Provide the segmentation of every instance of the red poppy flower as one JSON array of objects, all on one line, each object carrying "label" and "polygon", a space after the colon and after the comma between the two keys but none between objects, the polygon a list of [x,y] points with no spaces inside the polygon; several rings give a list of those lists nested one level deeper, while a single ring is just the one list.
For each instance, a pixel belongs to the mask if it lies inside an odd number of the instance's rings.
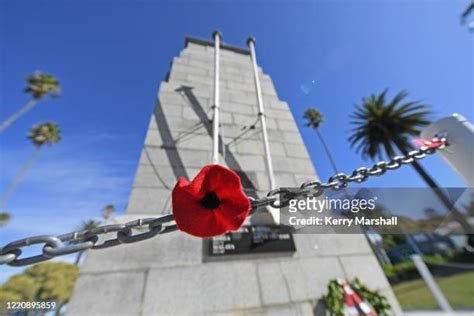
[{"label": "red poppy flower", "polygon": [[210,237],[222,234],[231,230],[236,230],[242,225],[249,213],[250,209],[250,202],[248,198],[242,190],[240,178],[236,173],[226,168],[219,165],[206,165],[190,183],[184,178],[179,179],[172,192],[172,206],[174,218],[177,226],[180,230],[197,237]]}]

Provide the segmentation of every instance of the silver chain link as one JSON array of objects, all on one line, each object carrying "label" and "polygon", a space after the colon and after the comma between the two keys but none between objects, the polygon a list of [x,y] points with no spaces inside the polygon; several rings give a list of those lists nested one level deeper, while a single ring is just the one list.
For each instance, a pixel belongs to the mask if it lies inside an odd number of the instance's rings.
[{"label": "silver chain link", "polygon": [[[103,249],[123,244],[139,242],[160,235],[178,230],[172,214],[154,218],[144,218],[128,222],[124,224],[114,224],[101,226],[96,229],[77,231],[57,236],[36,236],[22,239],[9,243],[0,249],[0,265],[25,266],[45,261],[55,257],[83,251],[90,249]],[[381,176],[388,170],[393,170],[434,153],[438,149],[443,149],[445,145],[445,139],[441,139],[443,145],[435,149],[427,148],[411,151],[405,156],[396,156],[388,162],[382,161],[375,164],[370,168],[362,167],[354,170],[350,175],[339,173],[330,177],[327,182],[309,181],[302,184],[299,189],[278,188],[269,192],[266,197],[256,198],[249,197],[253,213],[259,208],[268,206],[279,208],[288,205],[289,201],[294,198],[308,195],[315,196],[321,195],[325,189],[340,190],[348,186],[350,182],[362,183],[372,176]],[[43,244],[42,254],[22,258],[19,258],[22,253],[22,248],[36,244]],[[114,237],[101,241],[100,236],[113,233]]]},{"label": "silver chain link", "polygon": [[[176,224],[170,224],[173,220],[172,214],[154,218],[145,218],[132,221],[122,224],[105,225],[89,230],[76,231],[58,236],[36,236],[23,239],[12,242],[0,249],[0,265],[5,264],[12,266],[22,266],[29,265],[45,261],[57,256],[65,255],[90,249],[104,249],[122,244],[139,242],[156,236],[156,235],[168,233],[177,230]],[[22,252],[22,248],[36,244],[43,244],[42,253],[37,255],[19,259]],[[100,241],[100,236],[115,233],[115,236],[104,241]]]},{"label": "silver chain link", "polygon": [[325,189],[340,190],[346,188],[351,182],[360,183],[367,181],[369,177],[376,176],[380,176],[384,174],[389,170],[394,170],[399,168],[403,165],[410,164],[417,160],[425,158],[426,156],[434,153],[439,149],[444,149],[446,146],[446,138],[440,138],[442,145],[436,148],[423,148],[409,152],[406,156],[399,156],[393,157],[389,162],[381,161],[375,164],[371,168],[363,167],[355,169],[350,175],[343,173],[336,174],[330,177],[327,182],[313,181],[308,181],[302,184],[299,189],[278,188],[269,192],[266,196],[259,198],[254,198],[250,197],[252,204],[252,208],[269,206],[279,208],[288,205],[290,200],[298,197],[311,195],[316,196],[321,195]]}]

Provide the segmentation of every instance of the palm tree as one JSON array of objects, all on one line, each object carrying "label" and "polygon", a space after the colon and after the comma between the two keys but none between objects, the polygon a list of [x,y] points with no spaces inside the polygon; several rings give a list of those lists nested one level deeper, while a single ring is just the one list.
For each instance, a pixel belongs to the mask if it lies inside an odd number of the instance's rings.
[{"label": "palm tree", "polygon": [[106,221],[110,218],[111,214],[115,212],[116,210],[115,206],[111,204],[109,204],[104,207],[102,212],[102,216],[104,220],[105,221]]},{"label": "palm tree", "polygon": [[[463,12],[461,16],[461,23],[464,24],[465,24],[468,19],[469,15],[472,15],[470,14],[474,13],[474,1],[471,0],[471,2],[466,8]],[[468,23],[469,28],[472,30],[474,30],[474,21],[472,21]]]},{"label": "palm tree", "polygon": [[58,96],[60,89],[60,84],[54,76],[37,71],[32,75],[28,76],[26,79],[27,85],[24,91],[27,93],[31,94],[31,100],[24,106],[19,110],[10,116],[10,117],[0,124],[0,133],[7,129],[8,127],[20,117],[35,107],[38,102],[42,99],[47,96]]},{"label": "palm tree", "polygon": [[313,128],[316,132],[317,135],[324,148],[325,152],[329,159],[334,172],[335,173],[337,174],[338,172],[335,162],[323,137],[319,129],[321,125],[324,121],[324,117],[321,112],[314,108],[308,108],[304,113],[304,114],[303,118],[307,120],[307,122],[305,126]]},{"label": "palm tree", "polygon": [[11,215],[7,212],[0,212],[0,227],[2,227],[6,225],[9,221],[11,219]]},{"label": "palm tree", "polygon": [[59,142],[61,138],[61,133],[60,129],[58,125],[52,122],[48,122],[31,127],[28,137],[35,146],[36,150],[32,154],[27,160],[18,173],[13,182],[7,190],[2,196],[0,200],[0,208],[4,207],[7,202],[13,193],[19,183],[23,178],[32,165],[34,161],[38,158],[41,148],[46,144],[50,146]]},{"label": "palm tree", "polygon": [[[79,229],[82,230],[86,230],[88,231],[97,228],[100,224],[100,222],[91,219],[83,222],[82,223]],[[86,250],[81,250],[83,251],[79,251],[75,260],[75,264],[76,266],[79,265],[81,259],[85,251]]]},{"label": "palm tree", "polygon": [[[409,141],[409,136],[418,136],[421,128],[431,123],[427,118],[429,111],[429,106],[416,101],[408,102],[404,101],[407,95],[406,91],[400,91],[391,101],[386,100],[387,89],[378,95],[372,95],[368,98],[364,98],[361,105],[356,106],[355,112],[351,115],[353,128],[349,141],[352,147],[356,147],[356,151],[362,153],[363,157],[373,159],[377,157],[383,159],[384,155],[391,157],[395,156],[399,152],[404,155],[414,148]],[[436,182],[425,170],[418,161],[414,160],[412,164],[414,168],[445,206],[449,210],[450,210],[466,232],[470,231],[470,226],[458,210],[454,208],[448,197],[440,190]]]}]

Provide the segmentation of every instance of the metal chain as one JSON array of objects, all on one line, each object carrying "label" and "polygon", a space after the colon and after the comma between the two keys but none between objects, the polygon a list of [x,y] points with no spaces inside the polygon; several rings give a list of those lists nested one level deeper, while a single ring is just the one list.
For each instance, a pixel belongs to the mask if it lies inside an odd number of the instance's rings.
[{"label": "metal chain", "polygon": [[259,198],[250,198],[253,210],[255,208],[269,206],[276,208],[280,208],[288,205],[291,200],[297,197],[306,196],[319,196],[327,189],[340,190],[348,186],[352,182],[361,183],[367,181],[369,177],[376,176],[380,176],[384,174],[389,170],[394,170],[399,168],[403,165],[412,163],[416,160],[422,159],[429,155],[434,153],[439,149],[444,149],[447,145],[446,138],[434,139],[439,141],[441,145],[430,147],[423,147],[418,150],[414,150],[410,152],[405,156],[399,156],[393,157],[389,162],[381,161],[375,164],[371,168],[363,167],[355,169],[350,175],[343,173],[336,174],[330,177],[327,182],[313,181],[308,181],[302,184],[299,189],[280,188],[270,191],[266,196]]},{"label": "metal chain", "polygon": [[[48,260],[54,257],[84,251],[88,249],[100,249],[107,248],[119,245],[123,243],[133,243],[145,240],[156,236],[156,235],[168,233],[177,230],[176,224],[170,224],[173,220],[172,214],[154,218],[145,218],[136,220],[121,224],[104,225],[91,230],[87,230],[77,231],[57,236],[36,236],[23,239],[12,242],[0,249],[0,265],[5,264],[12,266],[24,266]],[[42,252],[41,254],[20,259],[23,247],[34,245],[35,244],[43,244]],[[100,240],[100,236],[115,233],[113,238],[109,238],[104,241]]]},{"label": "metal chain", "polygon": [[[139,242],[163,234],[178,230],[172,214],[154,218],[145,218],[132,221],[122,224],[105,225],[91,230],[76,231],[58,236],[41,235],[22,239],[9,243],[0,249],[0,265],[25,266],[45,261],[54,257],[84,251],[90,249],[103,249],[123,244]],[[288,205],[291,199],[302,196],[316,196],[321,195],[325,189],[340,190],[348,186],[350,182],[362,183],[372,176],[381,176],[388,170],[398,169],[403,165],[408,164],[432,154],[438,149],[443,149],[446,145],[446,139],[440,139],[443,144],[435,148],[423,148],[409,152],[406,156],[399,156],[392,158],[389,162],[381,161],[369,168],[363,167],[356,169],[349,175],[341,173],[331,176],[327,182],[309,181],[302,184],[299,189],[278,188],[269,192],[266,197],[258,198],[250,197],[252,213],[259,208],[268,206],[279,208]],[[36,244],[42,244],[43,246],[41,254],[23,258],[19,258],[22,253],[22,248]],[[99,237],[114,233],[114,237],[105,239]]]}]

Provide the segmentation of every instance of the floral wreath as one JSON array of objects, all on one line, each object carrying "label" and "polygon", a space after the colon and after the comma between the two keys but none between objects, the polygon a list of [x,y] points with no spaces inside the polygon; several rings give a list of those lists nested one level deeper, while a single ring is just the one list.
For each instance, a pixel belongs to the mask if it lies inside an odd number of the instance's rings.
[{"label": "floral wreath", "polygon": [[372,316],[389,316],[393,315],[390,311],[391,307],[386,297],[377,290],[373,291],[369,289],[357,278],[350,281],[346,280],[331,280],[328,285],[328,293],[324,298],[327,310],[329,311],[331,316],[344,316],[348,315],[353,316],[363,315]]}]

